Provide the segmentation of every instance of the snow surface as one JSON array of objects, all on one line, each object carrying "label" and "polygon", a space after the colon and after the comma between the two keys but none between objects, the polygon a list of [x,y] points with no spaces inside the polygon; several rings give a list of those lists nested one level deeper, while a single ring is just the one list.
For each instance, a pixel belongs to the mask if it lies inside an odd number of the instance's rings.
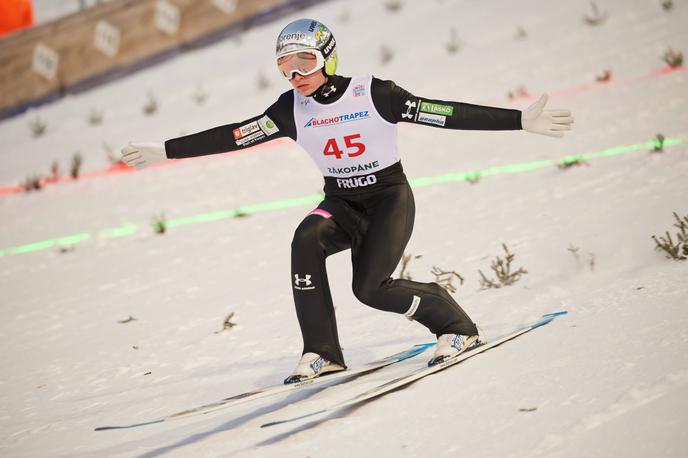
[{"label": "snow surface", "polygon": [[[672,262],[655,250],[650,236],[672,228],[672,211],[688,214],[687,72],[657,73],[666,47],[688,52],[688,4],[680,2],[667,14],[657,1],[604,0],[596,3],[611,17],[599,28],[584,26],[580,17],[591,9],[588,1],[448,1],[404,2],[401,12],[388,13],[381,2],[332,1],[245,33],[240,40],[232,39],[0,124],[0,184],[17,183],[32,173],[47,172],[53,159],[65,165],[76,150],[84,154],[86,171],[107,166],[103,142],[118,148],[130,139],[160,140],[256,115],[288,88],[271,65],[273,40],[280,27],[293,17],[312,16],[330,24],[338,38],[343,75],[371,72],[423,96],[524,108],[531,100],[507,101],[506,92],[524,84],[533,95],[548,91],[555,95],[549,106],[573,109],[575,129],[562,140],[516,132],[448,132],[414,126],[400,126],[400,148],[408,177],[416,178],[561,157],[650,141],[658,132],[682,142],[660,154],[636,152],[591,160],[586,166],[560,170],[553,166],[527,172],[484,177],[476,184],[445,182],[416,188],[417,224],[407,252],[424,256],[409,264],[414,280],[432,281],[432,265],[459,272],[467,279],[455,296],[488,337],[549,312],[564,309],[570,314],[495,350],[371,402],[316,419],[261,430],[261,423],[297,415],[353,394],[424,363],[425,355],[346,385],[306,390],[195,418],[128,430],[93,432],[95,426],[146,421],[260,386],[279,382],[296,365],[301,345],[288,279],[291,233],[311,205],[305,205],[174,227],[161,237],[147,227],[155,214],[179,218],[316,194],[322,186],[317,170],[294,144],[285,141],[239,154],[179,162],[171,166],[53,186],[34,193],[0,197],[0,250],[82,232],[95,235],[64,254],[57,248],[0,256],[0,368],[0,455],[9,457],[200,456],[285,457],[415,456],[531,457],[688,457],[688,287],[686,262]],[[432,338],[419,324],[360,305],[350,291],[351,273],[347,252],[327,261],[347,363],[354,366]],[[505,241],[529,273],[510,288],[479,291],[478,268],[486,272]],[[49,123],[46,136],[31,139],[27,122],[38,115]],[[144,117],[141,110],[149,91],[154,93],[162,107],[155,116]],[[455,26],[464,48],[453,56],[442,48]],[[100,231],[136,223],[133,235],[101,238]],[[204,106],[195,105],[190,97],[200,83],[211,96]],[[94,128],[86,122],[91,109],[104,110],[104,124]],[[591,84],[606,67],[613,69],[614,81],[605,85]],[[382,43],[396,52],[388,66],[378,64]],[[229,312],[238,326],[216,334]],[[273,84],[262,92],[256,87],[259,72]],[[519,24],[529,33],[526,40],[513,40]]]}]

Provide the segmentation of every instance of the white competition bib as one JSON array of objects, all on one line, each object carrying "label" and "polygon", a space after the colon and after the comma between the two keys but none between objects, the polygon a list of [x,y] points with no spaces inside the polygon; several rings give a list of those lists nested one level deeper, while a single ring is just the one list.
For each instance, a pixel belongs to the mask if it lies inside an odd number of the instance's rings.
[{"label": "white competition bib", "polygon": [[371,88],[372,76],[352,77],[343,97],[330,104],[320,104],[311,97],[303,97],[294,89],[294,116],[297,133],[297,143],[305,149],[325,176],[336,177],[347,177],[371,174],[390,166],[399,161],[397,142],[397,125],[384,120],[375,108],[371,96]]}]

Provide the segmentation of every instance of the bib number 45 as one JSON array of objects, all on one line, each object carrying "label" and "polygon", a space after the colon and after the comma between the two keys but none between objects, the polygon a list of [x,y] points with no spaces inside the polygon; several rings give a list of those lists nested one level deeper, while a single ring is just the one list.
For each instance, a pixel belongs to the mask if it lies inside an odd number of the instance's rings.
[{"label": "bib number 45", "polygon": [[343,137],[346,151],[342,151],[340,148],[336,138],[332,138],[328,139],[323,152],[324,156],[334,156],[338,159],[341,159],[345,155],[351,158],[362,155],[366,149],[365,144],[354,140],[360,139],[361,135],[359,134],[353,134]]}]

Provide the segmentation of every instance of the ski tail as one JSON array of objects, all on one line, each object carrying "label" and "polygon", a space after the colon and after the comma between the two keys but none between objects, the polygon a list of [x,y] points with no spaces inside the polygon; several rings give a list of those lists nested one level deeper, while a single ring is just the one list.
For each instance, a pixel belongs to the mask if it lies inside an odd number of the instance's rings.
[{"label": "ski tail", "polygon": [[363,375],[419,355],[435,345],[435,342],[417,344],[405,350],[372,362],[367,363],[357,368],[325,374],[324,376],[314,378],[291,384],[282,384],[259,388],[243,393],[225,398],[221,400],[178,412],[156,420],[126,425],[106,426],[97,427],[94,431],[100,431],[120,429],[128,429],[171,421],[192,416],[201,415],[224,408],[228,408],[242,403],[300,389],[322,383],[345,379],[358,375]]}]

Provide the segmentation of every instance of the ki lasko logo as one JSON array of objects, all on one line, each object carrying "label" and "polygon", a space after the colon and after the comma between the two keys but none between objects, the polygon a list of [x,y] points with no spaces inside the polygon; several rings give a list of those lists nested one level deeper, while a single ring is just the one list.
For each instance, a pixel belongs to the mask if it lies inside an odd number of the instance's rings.
[{"label": "ki lasko logo", "polygon": [[446,105],[428,102],[422,102],[420,107],[420,111],[423,112],[438,115],[442,115],[452,117],[453,113],[454,107],[450,105]]},{"label": "ki lasko logo", "polygon": [[313,127],[321,127],[340,124],[348,122],[356,121],[364,119],[369,118],[369,111],[364,111],[356,112],[348,114],[343,114],[331,117],[318,118],[312,117],[304,126],[304,128]]}]

